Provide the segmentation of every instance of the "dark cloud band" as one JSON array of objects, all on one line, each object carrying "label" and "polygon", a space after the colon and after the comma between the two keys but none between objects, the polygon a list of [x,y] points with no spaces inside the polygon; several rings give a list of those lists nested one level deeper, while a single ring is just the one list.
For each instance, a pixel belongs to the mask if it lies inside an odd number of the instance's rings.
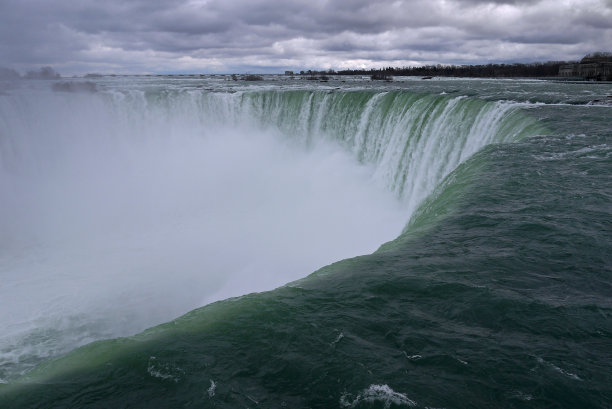
[{"label": "dark cloud band", "polygon": [[71,0],[5,0],[0,5],[0,65],[24,71],[48,64],[63,72],[80,73],[90,71],[141,72],[241,72],[247,67],[261,67],[262,71],[304,68],[341,68],[349,66],[384,66],[392,64],[467,63],[575,59],[588,52],[606,49],[612,42],[612,0],[574,0],[562,3],[550,0],[417,0],[407,1],[385,0],[298,0],[292,1],[248,0],[108,0],[104,2],[89,0],[75,2]]}]

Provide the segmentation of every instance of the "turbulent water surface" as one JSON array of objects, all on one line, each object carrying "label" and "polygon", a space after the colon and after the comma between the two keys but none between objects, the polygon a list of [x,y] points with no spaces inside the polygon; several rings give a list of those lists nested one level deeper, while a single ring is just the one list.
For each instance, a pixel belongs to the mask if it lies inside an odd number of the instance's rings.
[{"label": "turbulent water surface", "polygon": [[608,408],[612,401],[612,84],[511,80],[422,80],[405,78],[386,83],[337,78],[324,83],[271,76],[255,84],[218,77],[104,77],[85,84],[81,79],[0,83],[0,408],[120,408],[124,407],[315,408]]}]

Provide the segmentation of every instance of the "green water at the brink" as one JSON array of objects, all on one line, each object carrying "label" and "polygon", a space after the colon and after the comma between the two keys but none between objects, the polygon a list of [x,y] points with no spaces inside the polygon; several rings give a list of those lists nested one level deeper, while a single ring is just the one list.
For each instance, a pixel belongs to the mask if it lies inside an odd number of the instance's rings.
[{"label": "green water at the brink", "polygon": [[[354,86],[372,93],[392,91],[401,94],[465,96],[476,105],[503,100],[515,101],[522,120],[536,123],[514,139],[488,143],[454,169],[422,203],[400,236],[370,255],[344,260],[323,268],[308,277],[275,290],[214,303],[133,337],[95,342],[54,361],[44,363],[25,376],[0,387],[0,408],[343,408],[610,408],[612,397],[612,106],[586,104],[612,95],[612,84],[562,84],[542,81],[446,80],[433,82],[410,80],[389,84],[330,82],[305,88],[351,93]],[[306,81],[267,81],[257,87],[280,92],[296,92]],[[227,82],[213,85],[218,92],[250,85]],[[173,79],[143,79],[164,89]],[[199,80],[180,80],[186,89]]]}]

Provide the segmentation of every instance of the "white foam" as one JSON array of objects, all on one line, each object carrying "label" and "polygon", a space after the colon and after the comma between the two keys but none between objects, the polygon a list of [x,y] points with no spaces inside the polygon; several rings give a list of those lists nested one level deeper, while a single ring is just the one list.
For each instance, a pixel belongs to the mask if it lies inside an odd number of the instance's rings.
[{"label": "white foam", "polygon": [[185,372],[180,368],[171,363],[163,362],[159,361],[155,356],[151,356],[148,364],[147,371],[150,376],[164,380],[169,380],[175,383],[179,383]]},{"label": "white foam", "polygon": [[521,391],[517,391],[513,396],[518,399],[524,401],[529,401],[533,399],[533,396],[529,394],[525,393]]},{"label": "white foam", "polygon": [[211,398],[215,396],[215,390],[216,392],[217,383],[213,381],[215,380],[210,379],[210,386],[207,390],[208,395],[209,395]]},{"label": "white foam", "polygon": [[340,340],[344,338],[344,336],[343,332],[340,332],[336,338],[331,344],[333,346],[335,346]]},{"label": "white foam", "polygon": [[582,379],[578,375],[563,369],[550,362],[546,361],[539,357],[537,359],[538,363],[543,364],[547,366],[557,372],[571,379],[578,381],[582,381]]},{"label": "white foam", "polygon": [[340,399],[340,406],[347,408],[353,408],[357,407],[362,403],[382,402],[385,408],[390,408],[391,405],[406,406],[412,407],[417,406],[416,402],[410,399],[404,394],[396,392],[387,385],[375,385],[373,384],[358,394],[353,399],[351,395],[345,394]]},{"label": "white foam", "polygon": [[402,351],[404,355],[407,359],[416,360],[424,358],[421,356],[423,355],[416,354],[412,355],[408,355],[406,351]]}]

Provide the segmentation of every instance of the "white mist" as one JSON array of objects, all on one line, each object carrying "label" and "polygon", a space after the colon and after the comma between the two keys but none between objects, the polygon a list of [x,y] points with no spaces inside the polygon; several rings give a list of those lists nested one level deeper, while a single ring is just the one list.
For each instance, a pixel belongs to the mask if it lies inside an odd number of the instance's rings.
[{"label": "white mist", "polygon": [[291,138],[250,125],[245,118],[229,123],[210,117],[188,98],[164,101],[172,106],[154,105],[137,95],[116,97],[35,92],[31,95],[3,96],[0,107],[0,125],[6,134],[0,147],[2,153],[0,219],[0,378],[13,376],[47,357],[54,356],[96,339],[133,334],[215,300],[273,288],[302,277],[331,262],[374,251],[381,243],[397,237],[407,218],[392,194],[373,183],[372,169],[359,165],[338,147],[322,143],[306,150],[291,142]]}]

